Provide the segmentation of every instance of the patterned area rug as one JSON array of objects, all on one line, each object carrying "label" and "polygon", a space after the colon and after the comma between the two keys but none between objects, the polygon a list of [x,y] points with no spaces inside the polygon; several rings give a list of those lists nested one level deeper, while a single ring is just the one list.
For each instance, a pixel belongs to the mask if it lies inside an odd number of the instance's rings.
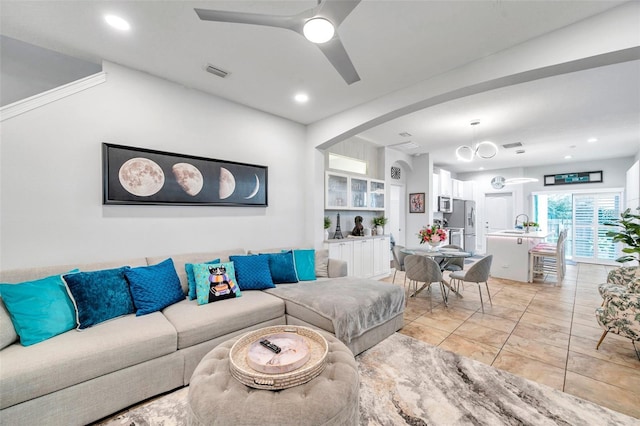
[{"label": "patterned area rug", "polygon": [[[638,425],[638,420],[542,385],[527,380],[476,361],[435,347],[407,336],[397,333],[357,357],[361,376],[360,403],[360,425],[492,425]],[[128,410],[98,424],[102,426],[170,426],[186,424],[186,399],[189,388],[184,388]]]}]

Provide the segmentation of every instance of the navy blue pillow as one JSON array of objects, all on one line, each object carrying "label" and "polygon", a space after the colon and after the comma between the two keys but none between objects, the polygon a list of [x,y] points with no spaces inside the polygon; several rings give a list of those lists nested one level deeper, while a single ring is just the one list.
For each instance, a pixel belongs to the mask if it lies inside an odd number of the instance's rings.
[{"label": "navy blue pillow", "polygon": [[268,259],[266,256],[252,255],[243,256],[239,255],[230,256],[230,261],[234,262],[237,282],[241,290],[258,290],[275,287],[270,272]]},{"label": "navy blue pillow", "polygon": [[128,280],[136,309],[136,317],[158,311],[170,305],[185,299],[179,278],[174,267],[173,260],[170,258],[160,263],[152,266],[131,268],[124,273]]},{"label": "navy blue pillow", "polygon": [[274,253],[260,254],[260,256],[266,256],[268,259],[268,263],[272,279],[274,284],[287,283],[297,283],[298,279],[295,267],[293,254],[292,250],[279,253]]},{"label": "navy blue pillow", "polygon": [[64,280],[73,298],[77,314],[77,329],[82,330],[110,319],[133,313],[134,307],[128,284],[124,274],[130,268],[126,266],[119,268],[87,272],[80,272],[64,275]]}]

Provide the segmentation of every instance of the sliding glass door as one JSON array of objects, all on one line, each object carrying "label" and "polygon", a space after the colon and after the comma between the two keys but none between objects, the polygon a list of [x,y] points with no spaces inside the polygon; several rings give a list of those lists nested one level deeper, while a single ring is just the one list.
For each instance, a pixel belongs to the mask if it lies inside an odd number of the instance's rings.
[{"label": "sliding glass door", "polygon": [[619,217],[621,206],[621,195],[613,193],[599,193],[595,194],[573,194],[574,241],[573,259],[577,261],[593,261],[603,263],[612,263],[619,255],[619,248],[606,233],[614,228],[603,224]]},{"label": "sliding glass door", "polygon": [[565,191],[567,192],[533,194],[534,220],[539,223],[541,228],[549,232],[548,241],[556,242],[561,229],[567,229],[567,239],[565,243],[565,256],[576,261],[595,263],[615,264],[615,259],[620,256],[620,247],[612,242],[611,238],[606,236],[607,232],[613,228],[603,224],[613,219],[618,218],[621,211],[622,196],[621,192],[608,192],[598,193]]}]

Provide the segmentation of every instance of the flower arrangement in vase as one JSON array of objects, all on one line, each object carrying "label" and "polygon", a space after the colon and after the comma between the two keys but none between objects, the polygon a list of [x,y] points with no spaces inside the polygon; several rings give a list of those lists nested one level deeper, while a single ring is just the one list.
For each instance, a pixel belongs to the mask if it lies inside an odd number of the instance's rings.
[{"label": "flower arrangement in vase", "polygon": [[438,246],[447,239],[447,235],[445,231],[439,225],[433,224],[435,225],[428,225],[422,228],[418,233],[420,244],[428,243],[434,248]]}]

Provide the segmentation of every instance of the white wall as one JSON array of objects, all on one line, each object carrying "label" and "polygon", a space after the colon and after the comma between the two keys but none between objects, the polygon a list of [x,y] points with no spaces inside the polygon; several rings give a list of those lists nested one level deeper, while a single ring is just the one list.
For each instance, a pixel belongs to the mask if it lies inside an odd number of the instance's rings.
[{"label": "white wall", "polygon": [[[113,64],[105,63],[106,83],[2,122],[0,170],[0,267],[7,269],[28,266],[124,259],[135,256],[159,255],[240,247],[257,249],[311,243],[305,222],[306,212],[313,208],[306,193],[305,159],[310,157],[305,146],[304,126]],[[102,206],[101,142],[113,143],[234,161],[265,165],[269,167],[268,208],[177,206]]]},{"label": "white wall", "polygon": [[407,214],[405,238],[406,247],[419,247],[419,242],[417,234],[422,227],[433,223],[433,212],[431,208],[431,202],[433,195],[432,186],[433,162],[428,153],[419,156],[413,157],[412,165],[413,167],[407,178],[406,194],[408,199],[410,193],[425,193],[425,213],[409,213],[407,208]]}]

